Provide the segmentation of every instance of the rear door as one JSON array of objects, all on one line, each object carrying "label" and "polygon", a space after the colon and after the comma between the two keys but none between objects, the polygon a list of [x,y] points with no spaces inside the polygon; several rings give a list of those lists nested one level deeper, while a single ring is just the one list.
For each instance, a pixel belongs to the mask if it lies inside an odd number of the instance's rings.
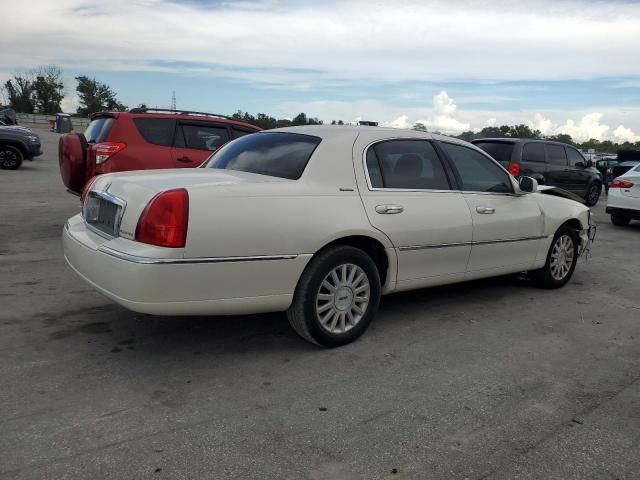
[{"label": "rear door", "polygon": [[[635,198],[640,198],[640,164],[628,172],[622,177],[620,179],[634,184],[630,187],[621,189],[622,195]],[[638,207],[640,210],[640,202],[638,202]]]},{"label": "rear door", "polygon": [[174,144],[172,151],[172,156],[175,168],[193,168],[198,166],[204,162],[213,152],[230,140],[230,133],[228,127],[222,124],[212,124],[211,122],[183,121],[179,121],[176,130]]},{"label": "rear door", "polygon": [[[164,169],[173,167],[173,161],[171,157],[171,151],[176,121],[170,118],[147,118],[139,117],[132,120],[134,124],[144,141],[128,142],[122,153],[115,156],[109,161],[117,160],[118,164],[115,171],[151,169]],[[122,122],[117,122],[113,137],[115,137],[113,141],[117,141],[121,138],[127,139],[126,134],[119,129],[129,126]],[[116,127],[119,130],[115,136]],[[154,147],[149,149],[150,145]]]},{"label": "rear door", "polygon": [[521,175],[532,177],[539,181],[545,177],[547,170],[546,157],[544,143],[539,141],[537,142],[527,142],[523,144],[521,158]]},{"label": "rear door", "polygon": [[359,138],[354,146],[356,166],[363,165],[362,155],[366,147],[365,172],[367,186],[360,188],[361,197],[371,224],[389,237],[396,249],[398,260],[397,289],[404,289],[464,279],[472,234],[470,214],[462,194],[451,189],[451,180],[440,157],[431,141],[422,139],[396,139],[384,140],[367,147],[367,141]]},{"label": "rear door", "polygon": [[473,227],[472,248],[466,275],[470,278],[488,276],[498,273],[508,273],[530,268],[533,264],[543,236],[543,219],[538,204],[532,195],[515,195],[510,177],[505,171],[490,158],[476,150],[463,145],[441,141],[439,143],[454,168],[472,219]]},{"label": "rear door", "polygon": [[547,158],[547,168],[545,176],[546,184],[559,187],[564,189],[569,190],[569,170],[566,152],[564,146],[559,144],[546,143],[545,145]]},{"label": "rear door", "polygon": [[569,165],[568,168],[569,170],[567,178],[568,186],[567,190],[581,194],[586,193],[587,187],[592,177],[592,171],[586,170],[586,159],[575,149],[565,145]]}]

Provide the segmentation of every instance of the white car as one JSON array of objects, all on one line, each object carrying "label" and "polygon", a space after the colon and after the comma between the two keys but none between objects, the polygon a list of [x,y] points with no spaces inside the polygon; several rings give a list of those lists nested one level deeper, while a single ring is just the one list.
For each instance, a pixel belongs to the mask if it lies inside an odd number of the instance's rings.
[{"label": "white car", "polygon": [[640,163],[638,165],[611,181],[609,185],[609,190],[607,200],[606,213],[611,214],[611,220],[614,225],[621,226],[627,226],[632,219],[640,220]]},{"label": "white car", "polygon": [[348,343],[363,333],[376,313],[381,295],[408,290],[524,271],[529,271],[536,282],[547,288],[561,287],[572,276],[579,254],[589,246],[590,210],[578,202],[538,192],[535,180],[524,177],[520,184],[491,157],[467,142],[422,132],[361,126],[307,126],[273,130],[244,136],[221,147],[200,169],[127,172],[99,176],[84,191],[82,213],[69,219],[62,234],[66,261],[87,282],[114,301],[134,311],[160,315],[220,315],[286,311],[294,330],[307,340],[328,347]]}]

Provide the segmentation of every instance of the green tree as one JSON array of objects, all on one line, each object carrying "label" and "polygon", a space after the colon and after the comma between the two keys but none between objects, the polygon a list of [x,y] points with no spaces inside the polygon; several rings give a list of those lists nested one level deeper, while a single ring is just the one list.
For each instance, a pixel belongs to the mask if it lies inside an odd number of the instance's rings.
[{"label": "green tree", "polygon": [[427,130],[426,124],[425,126],[424,123],[418,122],[413,125],[413,130],[424,131],[426,132]]},{"label": "green tree", "polygon": [[538,130],[533,130],[525,124],[519,124],[517,125],[511,126],[508,132],[508,137],[519,138],[540,138],[542,133]]},{"label": "green tree", "polygon": [[559,134],[550,136],[547,137],[548,140],[556,141],[569,144],[574,144],[572,137],[568,134],[562,133]]},{"label": "green tree", "polygon": [[34,82],[32,76],[29,74],[21,74],[23,75],[14,74],[12,79],[6,81],[4,87],[7,93],[9,105],[12,108],[16,111],[22,113],[34,113],[35,109],[34,90]]},{"label": "green tree", "polygon": [[64,85],[62,78],[62,70],[58,67],[54,65],[40,66],[32,72],[35,78],[33,85],[35,105],[38,113],[53,114],[61,112],[61,102],[64,97],[63,91]]},{"label": "green tree", "polygon": [[75,77],[78,83],[76,90],[78,94],[80,102],[80,106],[77,111],[79,115],[87,116],[92,113],[107,110],[125,111],[128,108],[117,99],[116,94],[109,86],[94,79],[91,79],[86,76]]}]

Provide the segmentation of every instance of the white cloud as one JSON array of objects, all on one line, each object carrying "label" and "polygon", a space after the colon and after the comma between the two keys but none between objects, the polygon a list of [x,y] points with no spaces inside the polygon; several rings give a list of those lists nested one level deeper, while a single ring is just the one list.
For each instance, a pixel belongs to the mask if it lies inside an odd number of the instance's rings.
[{"label": "white cloud", "polygon": [[640,140],[640,136],[635,133],[632,129],[619,125],[616,129],[612,131],[608,124],[603,124],[604,114],[599,112],[593,112],[582,116],[577,122],[570,118],[563,124],[556,124],[551,120],[545,117],[541,113],[536,113],[533,120],[528,123],[534,129],[538,129],[544,135],[569,134],[575,141],[582,142],[592,139],[602,140],[610,140],[620,143],[626,141],[634,142]]},{"label": "white cloud", "polygon": [[64,113],[75,113],[80,105],[80,100],[78,96],[65,96],[61,103],[61,108]]},{"label": "white cloud", "polygon": [[497,122],[497,120],[495,117],[491,117],[493,118],[490,118],[485,121],[485,125],[491,127],[491,126],[495,126]]},{"label": "white cloud", "polygon": [[[640,45],[640,4],[629,2],[590,2],[587,9],[579,0],[558,0],[534,9],[520,2],[463,0],[454,3],[443,0],[392,2],[369,0],[310,2],[278,1],[258,1],[224,2],[218,7],[201,3],[154,0],[30,0],[3,0],[3,47],[0,51],[0,65],[26,69],[38,64],[56,63],[65,68],[82,68],[87,70],[200,71],[242,77],[248,73],[255,82],[263,81],[261,68],[282,69],[280,85],[296,77],[300,83],[316,84],[327,75],[337,79],[359,79],[395,82],[405,80],[423,81],[459,78],[483,80],[528,79],[548,80],[602,77],[615,71],[617,76],[633,79],[640,75],[636,46]],[[104,31],[106,24],[109,34],[87,36],[86,32]]]}]

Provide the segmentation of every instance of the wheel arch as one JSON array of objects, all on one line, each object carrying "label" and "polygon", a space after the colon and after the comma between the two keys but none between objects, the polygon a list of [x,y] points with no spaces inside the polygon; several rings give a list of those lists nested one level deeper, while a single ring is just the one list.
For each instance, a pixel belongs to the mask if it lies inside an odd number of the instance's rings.
[{"label": "wheel arch", "polygon": [[19,150],[22,154],[25,160],[26,158],[27,160],[27,155],[28,155],[26,146],[22,143],[20,141],[12,140],[0,140],[0,147],[4,146],[8,146],[13,147]]},{"label": "wheel arch", "polygon": [[389,284],[394,278],[393,273],[395,270],[395,259],[391,259],[384,245],[380,240],[368,235],[358,234],[342,236],[331,240],[315,252],[314,257],[323,251],[337,245],[342,245],[351,246],[359,249],[366,253],[372,259],[378,270],[383,291],[388,290]]}]

